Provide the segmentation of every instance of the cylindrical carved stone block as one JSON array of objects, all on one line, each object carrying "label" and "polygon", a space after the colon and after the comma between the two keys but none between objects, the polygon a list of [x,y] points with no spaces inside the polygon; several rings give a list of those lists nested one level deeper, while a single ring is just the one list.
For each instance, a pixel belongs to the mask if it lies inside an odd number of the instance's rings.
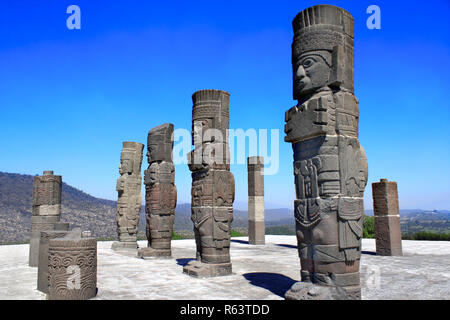
[{"label": "cylindrical carved stone block", "polygon": [[48,293],[48,276],[49,254],[49,243],[50,239],[58,238],[62,238],[68,234],[68,227],[66,231],[42,231],[40,234],[39,257],[37,288],[38,290],[44,293]]},{"label": "cylindrical carved stone block", "polygon": [[141,187],[142,179],[141,174],[142,154],[144,145],[136,142],[123,142],[123,147],[121,155],[121,162],[119,169],[121,176],[117,181],[116,189],[118,193],[117,210],[117,229],[119,242],[114,242],[112,246],[113,250],[137,250],[137,234],[142,197],[141,192]]},{"label": "cylindrical carved stone block", "polygon": [[148,134],[147,153],[149,167],[145,172],[144,181],[146,188],[146,233],[148,241],[148,247],[139,249],[138,256],[143,258],[154,257],[171,257],[171,242],[173,230],[175,209],[177,198],[177,192],[175,184],[175,169],[172,160],[173,136],[173,124],[164,124],[150,130]]},{"label": "cylindrical carved stone block", "polygon": [[90,299],[96,296],[97,288],[97,241],[93,238],[80,238],[76,239],[57,238],[49,240],[49,265],[48,269],[49,277],[49,300],[83,300]]},{"label": "cylindrical carved stone block", "polygon": [[285,141],[292,143],[294,158],[294,172],[296,192],[294,207],[298,248],[301,264],[301,282],[296,283],[285,295],[286,299],[360,299],[359,267],[363,224],[363,195],[367,180],[368,170],[366,156],[358,140],[359,109],[357,100],[353,93],[353,17],[346,10],[330,5],[317,5],[301,11],[292,22],[294,33],[292,49],[293,83],[293,97],[298,103],[285,113]]},{"label": "cylindrical carved stone block", "polygon": [[40,234],[41,231],[54,230],[56,223],[59,223],[61,215],[62,176],[53,175],[53,171],[44,171],[42,176],[35,176],[33,186],[32,214],[31,221],[29,256],[29,265],[36,268],[38,265]]},{"label": "cylindrical carved stone block", "polygon": [[194,224],[194,231],[197,248],[197,260],[184,267],[183,272],[195,277],[211,277],[231,274],[232,267],[230,257],[230,239],[231,223],[233,219],[234,183],[234,176],[229,170],[230,164],[228,140],[229,108],[229,93],[219,90],[202,90],[194,93],[192,97],[193,103],[193,119],[192,134],[194,150],[188,154],[188,165],[192,173],[191,206],[192,214],[191,218]]},{"label": "cylindrical carved stone block", "polygon": [[397,187],[397,183],[386,179],[381,179],[380,182],[374,183],[372,185],[372,190],[374,210],[374,220],[376,244],[376,251],[378,255],[393,256],[402,256],[402,244],[398,197]]},{"label": "cylindrical carved stone block", "polygon": [[248,230],[249,244],[265,244],[265,219],[264,196],[264,157],[256,156],[254,157],[248,157],[247,161],[248,171],[248,216],[249,220]]}]

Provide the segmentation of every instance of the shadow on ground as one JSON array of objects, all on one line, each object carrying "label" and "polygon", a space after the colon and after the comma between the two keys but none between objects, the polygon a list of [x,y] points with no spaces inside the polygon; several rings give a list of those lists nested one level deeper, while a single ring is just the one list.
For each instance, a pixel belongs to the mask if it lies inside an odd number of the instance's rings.
[{"label": "shadow on ground", "polygon": [[193,258],[178,258],[180,259],[176,259],[178,265],[183,266],[183,267],[187,265],[190,261],[197,260]]},{"label": "shadow on ground", "polygon": [[376,255],[376,252],[368,251],[361,251],[361,254],[374,255]]},{"label": "shadow on ground", "polygon": [[243,244],[249,244],[249,242],[244,240],[231,239],[231,242],[235,242]]},{"label": "shadow on ground", "polygon": [[283,244],[277,244],[277,246],[279,246],[289,248],[297,249],[297,245]]},{"label": "shadow on ground", "polygon": [[268,290],[277,295],[284,298],[285,293],[287,292],[296,281],[288,277],[281,274],[273,273],[247,273],[242,275],[253,285],[261,287]]}]

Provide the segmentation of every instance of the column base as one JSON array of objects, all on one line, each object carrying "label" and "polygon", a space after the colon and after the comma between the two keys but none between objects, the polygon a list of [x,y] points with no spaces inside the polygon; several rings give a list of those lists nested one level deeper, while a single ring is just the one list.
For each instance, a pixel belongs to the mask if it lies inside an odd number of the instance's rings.
[{"label": "column base", "polygon": [[203,263],[199,261],[192,261],[183,268],[183,273],[193,277],[202,278],[232,275],[232,263],[211,264]]},{"label": "column base", "polygon": [[331,286],[323,286],[311,283],[312,282],[297,282],[286,292],[285,297],[286,300],[361,300],[361,290],[360,286],[335,287]]}]

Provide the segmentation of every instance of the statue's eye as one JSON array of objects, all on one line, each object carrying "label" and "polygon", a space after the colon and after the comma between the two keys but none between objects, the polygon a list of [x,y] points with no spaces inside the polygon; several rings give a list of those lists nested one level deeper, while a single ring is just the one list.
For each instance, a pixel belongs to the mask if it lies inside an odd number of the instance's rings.
[{"label": "statue's eye", "polygon": [[305,59],[302,63],[303,67],[306,68],[311,67],[315,61],[313,60],[315,59],[309,58]]}]

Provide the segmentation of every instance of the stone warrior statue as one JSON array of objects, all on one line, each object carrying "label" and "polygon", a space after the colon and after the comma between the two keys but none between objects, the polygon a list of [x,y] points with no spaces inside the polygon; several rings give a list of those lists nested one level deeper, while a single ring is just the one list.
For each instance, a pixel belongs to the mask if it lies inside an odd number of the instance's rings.
[{"label": "stone warrior statue", "polygon": [[112,244],[112,249],[117,250],[137,250],[137,232],[142,199],[141,190],[142,179],[141,174],[142,155],[144,144],[133,142],[123,142],[123,149],[121,155],[121,162],[119,169],[121,176],[117,181],[116,190],[118,191],[117,212],[117,229],[119,241]]},{"label": "stone warrior statue", "polygon": [[363,224],[363,193],[367,182],[368,170],[366,156],[358,140],[358,102],[353,93],[354,25],[352,16],[346,11],[338,7],[327,5],[317,5],[301,11],[293,21],[294,37],[292,47],[293,81],[293,98],[298,101],[297,105],[288,110],[285,115],[285,141],[292,143],[294,158],[294,169],[296,192],[294,207],[299,256],[301,263],[301,282],[296,283],[286,294],[286,299],[360,299],[360,285],[359,270]]},{"label": "stone warrior statue", "polygon": [[193,101],[193,126],[192,131],[194,150],[188,154],[188,164],[192,173],[191,206],[197,250],[197,261],[193,261],[183,268],[183,272],[195,277],[211,277],[231,274],[232,266],[230,259],[230,226],[233,219],[234,185],[234,177],[230,171],[230,153],[228,143],[229,113],[229,93],[219,90],[202,90],[194,93],[192,97]]},{"label": "stone warrior statue", "polygon": [[144,181],[146,188],[146,233],[148,241],[148,247],[140,249],[138,255],[143,258],[155,256],[171,256],[171,243],[174,221],[174,216],[177,199],[177,190],[175,184],[175,169],[172,161],[173,135],[174,128],[173,124],[164,124],[150,130],[148,134],[147,153],[149,166],[145,172]]}]

